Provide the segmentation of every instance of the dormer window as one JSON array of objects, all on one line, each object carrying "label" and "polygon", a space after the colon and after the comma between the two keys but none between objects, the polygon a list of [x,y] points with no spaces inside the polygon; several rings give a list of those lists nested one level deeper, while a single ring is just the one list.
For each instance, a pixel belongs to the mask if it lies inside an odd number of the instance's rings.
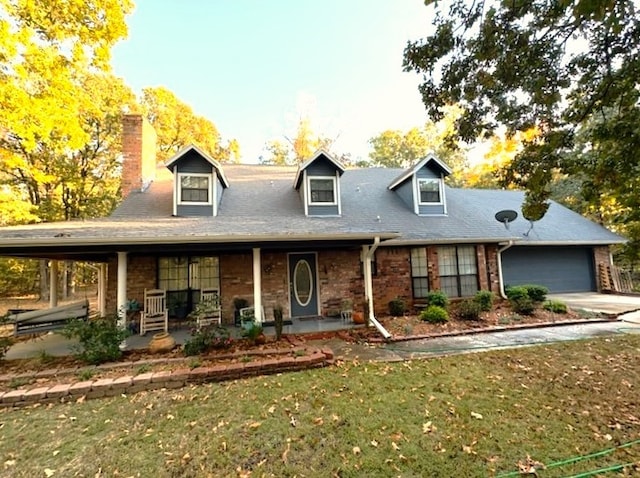
[{"label": "dormer window", "polygon": [[442,196],[441,192],[442,182],[440,179],[430,178],[418,178],[419,200],[419,204],[423,205],[442,204]]},{"label": "dormer window", "polygon": [[309,177],[310,205],[333,205],[337,204],[336,199],[336,177]]},{"label": "dormer window", "polygon": [[183,173],[178,173],[179,183],[179,204],[206,205],[211,204],[211,175],[205,174]]}]

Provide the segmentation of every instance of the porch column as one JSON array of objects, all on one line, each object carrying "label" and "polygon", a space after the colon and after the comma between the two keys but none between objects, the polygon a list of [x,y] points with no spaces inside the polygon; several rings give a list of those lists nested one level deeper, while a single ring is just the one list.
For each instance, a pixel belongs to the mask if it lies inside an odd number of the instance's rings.
[{"label": "porch column", "polygon": [[368,311],[364,311],[368,318],[367,321],[367,325],[371,324],[370,323],[370,318],[373,317],[373,305],[372,282],[372,272],[370,252],[370,247],[364,244],[362,247],[363,273],[364,277],[364,285],[365,299],[368,307]]},{"label": "porch column", "polygon": [[124,329],[126,325],[127,288],[127,252],[117,252],[117,306],[118,326]]},{"label": "porch column", "polygon": [[253,273],[254,295],[254,310],[256,322],[260,323],[265,319],[262,316],[261,284],[261,253],[260,248],[253,248]]},{"label": "porch column", "polygon": [[51,260],[50,263],[50,299],[49,304],[50,308],[56,307],[58,304],[58,260]]},{"label": "porch column", "polygon": [[100,263],[98,266],[98,310],[99,316],[103,317],[106,316],[106,302],[107,284],[106,275],[107,265],[104,263]]}]

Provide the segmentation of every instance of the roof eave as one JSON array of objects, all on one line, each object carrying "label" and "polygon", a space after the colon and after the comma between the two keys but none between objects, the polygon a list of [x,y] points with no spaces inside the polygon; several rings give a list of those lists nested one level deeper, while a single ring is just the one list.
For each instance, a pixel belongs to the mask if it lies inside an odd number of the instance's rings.
[{"label": "roof eave", "polygon": [[225,188],[229,188],[229,182],[224,173],[221,164],[197,146],[193,144],[184,147],[165,162],[165,167],[172,171],[174,164],[190,150],[194,150],[208,162],[216,171],[216,173],[222,184]]}]

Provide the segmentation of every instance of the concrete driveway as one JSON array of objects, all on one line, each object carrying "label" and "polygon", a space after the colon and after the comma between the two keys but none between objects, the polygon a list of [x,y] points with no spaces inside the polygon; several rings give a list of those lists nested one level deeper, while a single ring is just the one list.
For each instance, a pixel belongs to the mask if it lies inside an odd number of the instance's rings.
[{"label": "concrete driveway", "polygon": [[626,295],[604,294],[593,292],[585,293],[549,294],[548,299],[558,300],[563,302],[573,309],[580,309],[614,315],[619,315],[631,312],[640,311],[640,295]]}]

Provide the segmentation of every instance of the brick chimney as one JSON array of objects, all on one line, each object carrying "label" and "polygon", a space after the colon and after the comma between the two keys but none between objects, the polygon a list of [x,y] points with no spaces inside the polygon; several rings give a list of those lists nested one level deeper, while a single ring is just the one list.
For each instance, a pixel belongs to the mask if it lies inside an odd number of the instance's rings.
[{"label": "brick chimney", "polygon": [[122,146],[123,157],[121,186],[122,198],[126,198],[130,193],[136,191],[140,192],[147,188],[155,178],[156,164],[156,141],[157,137],[154,129],[148,121],[140,114],[128,114],[123,117]]}]

